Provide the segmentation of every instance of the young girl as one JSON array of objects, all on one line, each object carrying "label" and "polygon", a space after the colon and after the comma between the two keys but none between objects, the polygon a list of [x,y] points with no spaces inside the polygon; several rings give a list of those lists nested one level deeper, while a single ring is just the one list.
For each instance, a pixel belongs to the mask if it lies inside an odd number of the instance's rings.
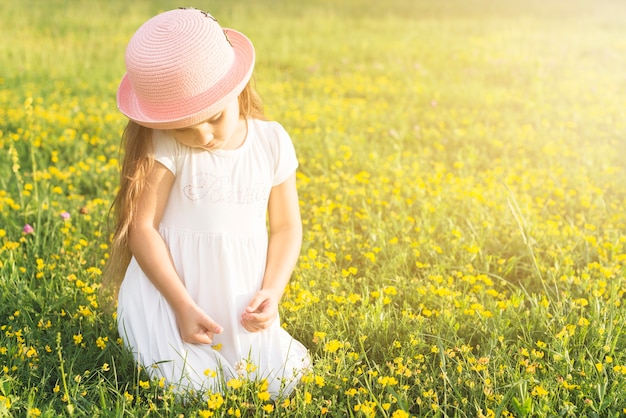
[{"label": "young girl", "polygon": [[[310,363],[306,348],[281,328],[278,312],[279,302],[299,255],[302,233],[295,179],[297,159],[289,136],[278,123],[265,121],[259,99],[249,84],[255,57],[252,44],[243,34],[231,29],[223,29],[210,14],[196,9],[179,9],[163,13],[145,22],[131,38],[125,54],[127,72],[117,92],[118,107],[130,120],[123,136],[124,157],[120,188],[113,206],[117,221],[106,278],[115,292],[119,285],[117,314],[119,333],[136,358],[153,377],[163,377],[177,391],[221,391],[231,378],[266,379],[273,398],[288,395]],[[269,239],[265,215],[269,214]]]}]

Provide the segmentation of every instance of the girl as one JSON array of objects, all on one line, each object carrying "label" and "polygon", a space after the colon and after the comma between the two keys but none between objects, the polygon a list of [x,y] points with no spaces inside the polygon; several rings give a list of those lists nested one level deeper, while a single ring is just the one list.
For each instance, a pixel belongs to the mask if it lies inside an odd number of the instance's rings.
[{"label": "girl", "polygon": [[[130,119],[123,136],[124,158],[119,192],[114,202],[116,226],[106,278],[111,289],[118,291],[118,332],[137,360],[154,377],[164,377],[176,391],[199,390],[224,391],[224,383],[233,378],[265,379],[272,397],[287,396],[310,363],[306,348],[281,328],[277,306],[299,255],[302,232],[295,178],[297,159],[289,136],[278,123],[265,121],[259,99],[249,84],[256,54],[248,38],[233,29],[223,29],[210,14],[196,9],[179,9],[162,13],[143,24],[132,37],[125,52],[126,71],[117,93],[118,109]],[[269,239],[265,214],[269,214]]]}]

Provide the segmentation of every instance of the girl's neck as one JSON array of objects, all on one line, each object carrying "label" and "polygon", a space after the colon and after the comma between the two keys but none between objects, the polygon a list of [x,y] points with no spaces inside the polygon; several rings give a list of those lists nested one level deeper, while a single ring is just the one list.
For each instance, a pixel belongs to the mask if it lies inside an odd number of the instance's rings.
[{"label": "girl's neck", "polygon": [[238,121],[237,126],[235,130],[231,136],[223,145],[220,149],[225,150],[233,150],[241,147],[246,140],[248,132],[248,125],[246,117],[240,117]]}]

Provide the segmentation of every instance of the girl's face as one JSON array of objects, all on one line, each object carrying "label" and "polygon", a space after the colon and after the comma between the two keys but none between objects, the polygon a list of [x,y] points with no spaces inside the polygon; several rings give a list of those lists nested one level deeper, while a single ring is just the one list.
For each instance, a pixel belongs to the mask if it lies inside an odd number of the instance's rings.
[{"label": "girl's face", "polygon": [[233,149],[237,148],[244,142],[246,134],[246,128],[245,121],[239,117],[239,110],[238,99],[234,98],[224,109],[203,122],[188,127],[170,130],[176,140],[181,143],[190,147],[208,149],[206,150],[229,149]]}]

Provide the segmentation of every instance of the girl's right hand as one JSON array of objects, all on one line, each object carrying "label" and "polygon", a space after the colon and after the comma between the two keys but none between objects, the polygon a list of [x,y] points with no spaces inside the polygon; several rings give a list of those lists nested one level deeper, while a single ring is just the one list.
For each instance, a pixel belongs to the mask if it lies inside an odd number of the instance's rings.
[{"label": "girl's right hand", "polygon": [[177,323],[182,340],[187,343],[194,344],[212,344],[214,334],[219,334],[224,330],[221,326],[217,324],[203,311],[193,302],[181,310],[176,312]]}]

